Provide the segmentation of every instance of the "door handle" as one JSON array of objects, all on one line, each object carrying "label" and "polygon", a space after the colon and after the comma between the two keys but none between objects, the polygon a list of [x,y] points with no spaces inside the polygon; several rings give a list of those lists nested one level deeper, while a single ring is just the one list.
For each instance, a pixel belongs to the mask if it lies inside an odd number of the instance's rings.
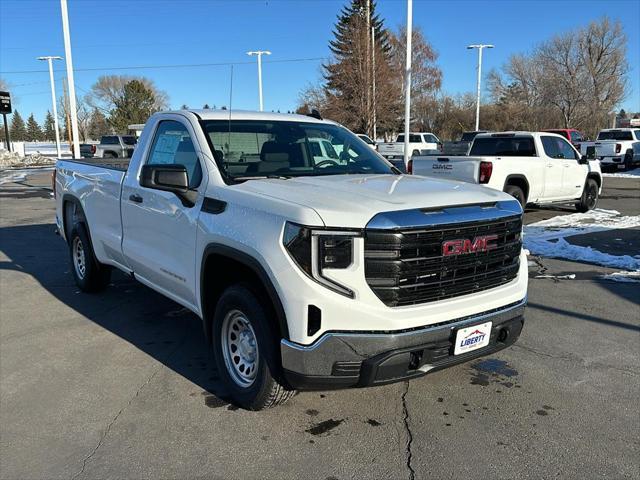
[{"label": "door handle", "polygon": [[545,166],[547,166],[547,168],[552,168],[554,165],[555,164],[549,163]]},{"label": "door handle", "polygon": [[139,195],[137,194],[133,194],[129,196],[129,200],[136,203],[141,203],[143,202],[143,198]]}]

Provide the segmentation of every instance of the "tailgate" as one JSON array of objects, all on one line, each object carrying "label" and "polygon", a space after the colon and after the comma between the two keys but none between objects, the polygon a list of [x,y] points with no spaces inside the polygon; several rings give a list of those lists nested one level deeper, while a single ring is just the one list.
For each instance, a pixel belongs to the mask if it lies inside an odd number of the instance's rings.
[{"label": "tailgate", "polygon": [[378,151],[382,156],[389,155],[403,155],[404,149],[404,145],[396,143],[382,143],[378,145]]},{"label": "tailgate", "polygon": [[417,156],[413,158],[413,174],[431,177],[462,181],[472,183],[477,183],[480,158],[469,157]]},{"label": "tailgate", "polygon": [[609,157],[618,155],[618,156],[622,155],[618,152],[616,155],[616,144],[619,142],[613,141],[597,141],[594,143],[595,147],[595,153],[597,157]]}]

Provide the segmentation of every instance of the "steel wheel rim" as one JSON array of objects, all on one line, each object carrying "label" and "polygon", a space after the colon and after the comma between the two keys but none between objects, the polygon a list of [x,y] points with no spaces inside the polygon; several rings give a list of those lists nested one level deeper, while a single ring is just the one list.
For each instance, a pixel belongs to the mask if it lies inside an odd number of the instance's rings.
[{"label": "steel wheel rim", "polygon": [[238,310],[231,310],[225,316],[223,320],[221,333],[222,351],[226,368],[233,381],[240,387],[247,388],[253,384],[257,375],[257,371],[259,363],[259,353],[257,339],[255,333],[251,324],[244,313]]},{"label": "steel wheel rim", "polygon": [[86,260],[84,248],[83,244],[80,238],[76,237],[73,242],[72,253],[73,251],[73,260],[74,266],[77,276],[81,279],[85,278],[86,270]]}]

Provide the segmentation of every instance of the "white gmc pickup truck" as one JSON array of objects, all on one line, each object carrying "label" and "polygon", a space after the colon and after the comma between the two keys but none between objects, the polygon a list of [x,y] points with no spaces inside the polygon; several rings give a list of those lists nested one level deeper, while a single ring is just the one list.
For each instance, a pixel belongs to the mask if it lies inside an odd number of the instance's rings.
[{"label": "white gmc pickup truck", "polygon": [[[54,178],[58,230],[69,246],[73,276],[81,290],[92,293],[106,287],[114,266],[191,310],[202,319],[204,331],[232,401],[245,408],[259,409],[282,403],[296,390],[371,386],[408,379],[505,348],[516,340],[522,331],[527,290],[527,261],[521,247],[522,208],[506,193],[462,183],[402,175],[351,132],[334,122],[298,115],[203,110],[158,113],[149,119],[128,167],[122,160],[58,161]],[[333,145],[338,158],[330,158],[310,146],[320,138]]]},{"label": "white gmc pickup truck", "polygon": [[605,129],[600,131],[595,142],[581,142],[580,147],[582,154],[586,155],[587,151],[590,147],[595,149],[595,157],[600,160],[602,167],[610,167],[629,170],[640,163],[640,128],[621,128],[619,129]]},{"label": "white gmc pickup truck", "polygon": [[557,134],[541,132],[503,132],[478,134],[474,139],[468,156],[418,156],[412,158],[409,170],[416,175],[457,180],[485,185],[490,188],[508,193],[517,199],[523,207],[528,204],[574,203],[578,211],[585,212],[596,207],[602,184],[602,178],[599,161],[582,156],[564,137]]}]

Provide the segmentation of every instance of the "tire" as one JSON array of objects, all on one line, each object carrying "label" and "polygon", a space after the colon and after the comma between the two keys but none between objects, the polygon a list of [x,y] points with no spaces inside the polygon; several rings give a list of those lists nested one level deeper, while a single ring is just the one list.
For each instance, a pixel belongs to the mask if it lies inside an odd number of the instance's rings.
[{"label": "tire", "polygon": [[116,156],[113,152],[107,152],[103,154],[103,158],[117,158],[117,154]]},{"label": "tire", "polygon": [[630,153],[629,151],[625,154],[624,161],[624,170],[627,171],[632,170],[634,166],[633,159],[633,154],[632,150]]},{"label": "tire", "polygon": [[98,292],[106,288],[109,283],[111,274],[111,267],[104,265],[97,261],[84,224],[76,224],[71,232],[69,245],[70,249],[70,255],[71,269],[75,282],[82,292],[93,293]]},{"label": "tire", "polygon": [[593,209],[597,206],[598,196],[598,187],[597,182],[593,179],[587,179],[582,195],[578,202],[576,204],[576,208],[578,212],[585,213]]},{"label": "tire", "polygon": [[504,192],[510,195],[516,199],[520,204],[524,212],[526,204],[526,199],[525,195],[523,191],[520,187],[513,185],[507,185],[504,190]]},{"label": "tire", "polygon": [[282,377],[282,371],[279,358],[279,339],[274,334],[265,304],[248,284],[236,284],[227,288],[219,298],[212,321],[212,347],[219,374],[228,390],[228,399],[236,405],[249,410],[260,410],[283,404],[294,395],[295,391],[288,387]]}]

